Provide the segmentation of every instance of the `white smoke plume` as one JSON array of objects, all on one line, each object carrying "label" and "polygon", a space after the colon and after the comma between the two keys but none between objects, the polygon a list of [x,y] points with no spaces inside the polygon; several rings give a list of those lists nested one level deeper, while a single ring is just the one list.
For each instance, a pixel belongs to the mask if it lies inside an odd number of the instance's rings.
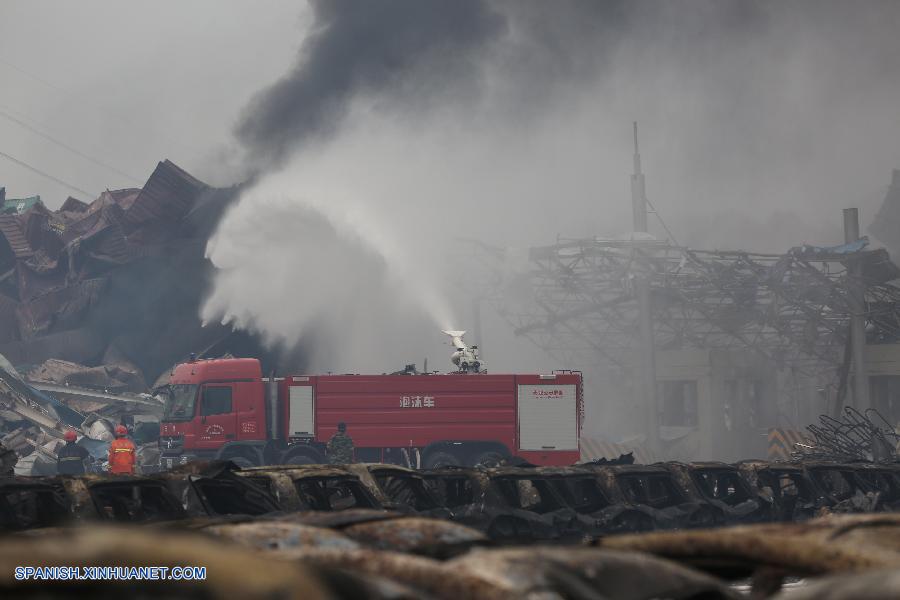
[{"label": "white smoke plume", "polygon": [[[456,275],[470,252],[462,237],[517,248],[553,243],[558,236],[616,235],[629,230],[628,175],[631,169],[630,121],[639,120],[649,195],[682,244],[782,252],[799,243],[840,243],[840,207],[859,205],[865,217],[874,214],[885,180],[900,157],[900,125],[894,105],[900,89],[898,26],[900,6],[892,3],[800,2],[696,2],[677,3],[633,2],[486,3],[490,10],[467,5],[469,14],[490,19],[464,60],[447,69],[432,47],[385,79],[390,85],[358,74],[339,90],[340,111],[326,101],[325,123],[311,128],[305,119],[293,138],[279,130],[267,151],[267,136],[254,136],[249,151],[260,178],[210,243],[210,258],[223,269],[203,315],[230,318],[289,343],[313,336],[318,367],[329,370],[390,370],[427,355],[436,369],[447,367],[439,328],[472,329],[470,289]],[[483,335],[491,370],[526,370],[562,367],[511,335],[486,309]],[[314,58],[308,43],[289,79],[303,81],[303,66]],[[279,98],[279,110],[304,111],[304,105]],[[302,235],[306,219],[325,237]],[[237,248],[267,249],[258,257]],[[271,286],[259,272],[281,279]],[[471,41],[450,36],[450,45]],[[384,21],[386,36],[398,32]]]}]

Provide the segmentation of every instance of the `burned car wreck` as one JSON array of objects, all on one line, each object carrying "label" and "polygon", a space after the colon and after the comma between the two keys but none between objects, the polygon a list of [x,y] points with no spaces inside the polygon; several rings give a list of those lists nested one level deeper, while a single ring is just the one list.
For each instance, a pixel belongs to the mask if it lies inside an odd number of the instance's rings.
[{"label": "burned car wreck", "polygon": [[772,501],[759,493],[736,467],[725,463],[712,462],[692,463],[688,464],[675,462],[669,462],[664,465],[676,478],[684,489],[699,502],[706,504],[707,508],[716,512],[716,523],[723,524],[762,522],[771,520]]},{"label": "burned car wreck", "polygon": [[491,539],[511,542],[535,540],[573,540],[625,531],[640,531],[654,528],[652,520],[618,496],[603,489],[594,472],[576,467],[550,467],[534,468],[499,467],[485,469],[449,468],[427,471],[425,477],[429,487],[454,513],[454,519],[486,532]]}]

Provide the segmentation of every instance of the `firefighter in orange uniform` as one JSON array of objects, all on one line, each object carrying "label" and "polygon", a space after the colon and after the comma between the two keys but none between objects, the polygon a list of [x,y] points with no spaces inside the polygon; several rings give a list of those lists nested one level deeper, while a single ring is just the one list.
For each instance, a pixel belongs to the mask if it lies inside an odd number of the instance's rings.
[{"label": "firefighter in orange uniform", "polygon": [[118,425],[115,429],[116,439],[111,442],[109,450],[109,472],[115,474],[134,474],[134,468],[136,456],[136,452],[134,443],[126,437],[127,433],[127,429],[122,425]]}]

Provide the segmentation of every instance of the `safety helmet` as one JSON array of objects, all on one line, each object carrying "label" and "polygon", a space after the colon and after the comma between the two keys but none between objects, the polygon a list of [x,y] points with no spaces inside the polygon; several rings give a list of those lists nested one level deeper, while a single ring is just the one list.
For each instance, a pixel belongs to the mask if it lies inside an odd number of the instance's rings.
[{"label": "safety helmet", "polygon": [[117,437],[121,437],[127,435],[127,430],[125,426],[121,425],[117,425],[115,428],[115,434]]},{"label": "safety helmet", "polygon": [[77,435],[75,431],[70,429],[67,429],[64,434],[64,439],[68,442],[72,442],[76,441],[77,437]]},{"label": "safety helmet", "polygon": [[346,423],[342,422],[337,423],[337,427],[338,431],[343,432],[347,431],[346,430]]}]

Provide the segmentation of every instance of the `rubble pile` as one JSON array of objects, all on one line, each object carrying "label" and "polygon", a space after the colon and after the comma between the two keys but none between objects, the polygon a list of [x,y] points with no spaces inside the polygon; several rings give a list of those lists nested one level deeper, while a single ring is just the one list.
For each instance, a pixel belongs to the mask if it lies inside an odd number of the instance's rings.
[{"label": "rubble pile", "polygon": [[56,359],[49,359],[25,373],[26,378],[32,382],[39,382],[101,390],[114,394],[129,393],[141,393],[146,391],[147,385],[140,370],[132,364],[122,361],[91,367]]},{"label": "rubble pile", "polygon": [[[169,161],[160,162],[142,189],[108,190],[90,204],[70,197],[54,212],[38,201],[11,214],[0,214],[0,352],[13,364],[56,378],[73,378],[84,383],[106,385],[109,378],[132,391],[141,391],[161,373],[193,349],[211,346],[224,334],[220,328],[202,329],[196,315],[211,269],[203,254],[206,242],[237,189],[212,189]],[[106,366],[106,374],[91,373],[89,367]],[[64,362],[45,363],[49,358]],[[65,364],[85,365],[88,369]]]},{"label": "rubble pile", "polygon": [[137,455],[139,464],[147,471],[157,470],[159,461],[158,436],[163,404],[160,400],[147,394],[115,395],[65,383],[59,387],[65,393],[50,395],[39,388],[47,389],[43,382],[27,380],[0,354],[0,455],[4,472],[13,468],[18,475],[55,475],[57,471],[57,454],[63,444],[62,438],[67,430],[75,431],[80,437],[78,444],[86,448],[93,459],[87,469],[102,470],[107,454],[108,445],[114,438],[113,431],[116,424],[125,424],[130,427],[133,438],[138,445]]}]

